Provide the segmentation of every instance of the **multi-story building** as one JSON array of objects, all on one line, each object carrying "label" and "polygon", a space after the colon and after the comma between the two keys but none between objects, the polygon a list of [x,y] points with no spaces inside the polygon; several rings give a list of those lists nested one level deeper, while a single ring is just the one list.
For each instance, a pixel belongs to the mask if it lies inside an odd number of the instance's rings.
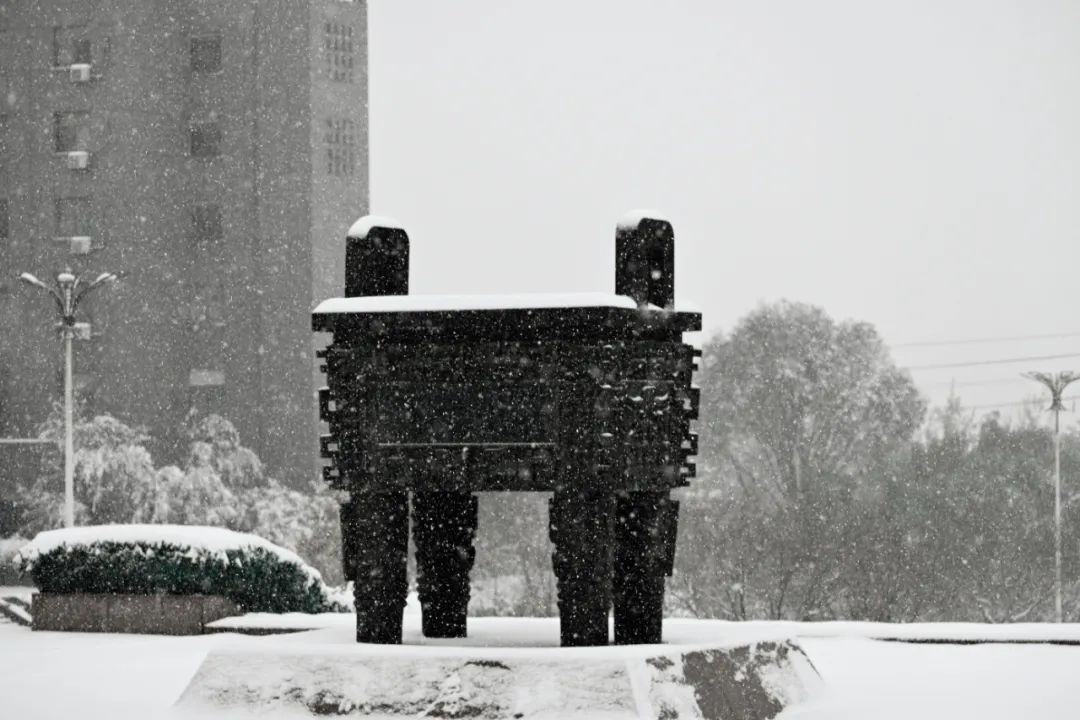
[{"label": "multi-story building", "polygon": [[0,436],[27,436],[61,397],[61,349],[52,330],[55,312],[44,295],[14,284],[14,274],[25,270],[46,278],[68,265],[77,273],[116,272],[122,280],[88,299],[83,318],[91,323],[92,339],[76,344],[76,389],[91,413],[108,412],[151,431],[161,463],[180,449],[176,430],[192,408],[229,417],[275,475],[295,483],[313,476],[316,457],[312,304],[343,287],[343,239],[349,223],[368,209],[366,3],[323,0],[5,0],[0,3],[0,367]]}]

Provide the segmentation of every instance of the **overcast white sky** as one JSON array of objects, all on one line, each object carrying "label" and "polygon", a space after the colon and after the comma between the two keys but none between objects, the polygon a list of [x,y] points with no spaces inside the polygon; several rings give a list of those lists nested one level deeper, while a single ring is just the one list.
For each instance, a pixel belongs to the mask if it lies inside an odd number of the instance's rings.
[{"label": "overcast white sky", "polygon": [[676,226],[677,295],[700,305],[710,331],[727,331],[758,303],[785,298],[822,305],[833,317],[869,320],[890,344],[1060,334],[1066,338],[894,348],[898,364],[912,366],[1077,353],[1076,358],[912,371],[917,383],[936,403],[945,400],[952,382],[967,403],[983,405],[1020,400],[1037,389],[1016,376],[1021,370],[1080,368],[1080,295],[1076,283],[1080,254],[1080,3],[1076,0],[788,0],[683,0],[369,0],[371,87],[372,210],[401,220],[412,238],[413,293],[612,291],[614,224],[624,211],[637,207],[661,208]]}]

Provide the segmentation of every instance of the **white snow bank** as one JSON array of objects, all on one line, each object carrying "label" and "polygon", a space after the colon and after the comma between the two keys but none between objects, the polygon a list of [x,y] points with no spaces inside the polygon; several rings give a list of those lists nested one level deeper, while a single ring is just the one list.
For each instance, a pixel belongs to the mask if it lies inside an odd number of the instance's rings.
[{"label": "white snow bank", "polygon": [[386,216],[372,215],[366,215],[355,221],[348,231],[347,236],[355,238],[363,238],[367,237],[371,230],[376,227],[382,227],[392,229],[404,229],[401,224],[394,219]]},{"label": "white snow bank", "polygon": [[0,622],[6,621],[5,614],[12,616],[18,620],[24,625],[30,625],[32,621],[30,613],[24,608],[17,603],[9,601],[7,596],[0,595]]},{"label": "white snow bank", "polygon": [[[317,314],[356,313],[461,311],[466,310],[495,310],[577,308],[592,308],[599,307],[623,309],[638,309],[636,302],[630,297],[605,293],[588,292],[582,293],[548,294],[460,295],[417,295],[373,296],[346,298],[333,298],[323,301],[313,311]],[[660,310],[650,305],[650,309]]]},{"label": "white snow bank", "polygon": [[32,595],[36,592],[36,588],[29,586],[18,585],[20,586],[0,586],[0,598],[15,597],[28,603],[32,600]]},{"label": "white snow bank", "polygon": [[[1076,720],[1076,676],[1080,661],[1080,648],[1042,645],[918,645],[876,642],[854,638],[808,639],[800,643],[828,685],[819,707],[802,706],[792,711],[791,720],[996,720]],[[776,720],[789,720],[787,713]]]},{"label": "white snow bank", "polygon": [[[817,713],[802,705],[783,712],[779,718],[807,720],[956,720],[961,717],[982,720],[1014,720],[1028,717],[1043,720],[1076,720],[1076,679],[1080,648],[1043,645],[917,645],[875,642],[857,638],[812,638],[799,642],[827,683],[827,695]],[[209,653],[224,647],[280,653],[285,637],[300,642],[301,636],[249,637],[219,634],[187,637],[37,632],[12,624],[0,624],[0,693],[5,717],[50,720],[98,720],[176,718],[172,706]]]},{"label": "white snow bank", "polygon": [[720,634],[736,631],[753,633],[767,630],[798,638],[831,638],[840,637],[923,642],[955,642],[962,643],[981,642],[1047,642],[1080,643],[1080,623],[1021,623],[999,624],[953,622],[892,623],[852,621],[795,622],[783,621],[737,621],[678,619],[664,619],[664,632],[679,634],[686,632]]},{"label": "white snow bank", "polygon": [[[1051,624],[1047,623],[989,624],[975,623],[885,623],[844,621],[834,622],[732,621],[669,618],[664,620],[664,644],[691,646],[704,643],[714,647],[788,638],[854,638],[935,642],[982,643],[1051,642],[1080,644],[1080,623]],[[437,645],[452,645],[458,648],[522,648],[558,650],[559,640],[558,620],[554,618],[517,618],[473,617],[468,620],[469,637],[450,641],[425,638],[420,631],[418,602],[413,593],[406,608],[406,621],[403,639],[404,646]],[[307,629],[320,631],[303,636],[310,642],[352,644],[355,621],[352,613],[334,613],[311,615],[296,613],[282,615],[253,613],[222,619],[210,624],[214,629]]]},{"label": "white snow bank", "polygon": [[665,213],[652,209],[633,209],[626,213],[617,223],[617,228],[621,230],[637,228],[643,219],[651,219],[658,220],[670,223],[671,222]]},{"label": "white snow bank", "polygon": [[695,621],[689,625],[672,625],[672,621],[665,621],[663,645],[606,646],[567,648],[560,646],[559,619],[553,618],[469,617],[467,638],[442,639],[425,637],[422,633],[420,613],[411,613],[407,607],[401,645],[358,645],[355,640],[355,617],[352,613],[290,614],[256,613],[220,619],[206,626],[217,631],[238,630],[312,630],[305,633],[275,636],[272,643],[305,652],[315,648],[322,653],[350,654],[358,652],[396,657],[412,657],[418,652],[430,657],[456,657],[535,658],[547,660],[562,658],[622,659],[653,655],[661,648],[729,648],[767,642],[781,642],[790,638],[782,630],[767,625],[748,628],[708,621]]},{"label": "white snow bank", "polygon": [[307,564],[295,553],[258,536],[217,527],[170,525],[132,524],[128,525],[108,525],[67,528],[42,532],[20,549],[15,558],[16,562],[25,562],[31,564],[42,555],[60,548],[85,548],[101,543],[137,543],[158,546],[170,545],[184,548],[220,561],[227,561],[227,552],[260,549],[274,555],[282,562],[296,566],[313,580],[322,583],[321,574]]}]

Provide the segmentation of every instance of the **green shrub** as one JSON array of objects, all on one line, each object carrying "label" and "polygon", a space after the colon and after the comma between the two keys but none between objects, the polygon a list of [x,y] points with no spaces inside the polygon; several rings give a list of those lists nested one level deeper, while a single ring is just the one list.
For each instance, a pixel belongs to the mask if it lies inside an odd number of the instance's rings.
[{"label": "green shrub", "polygon": [[[20,562],[22,569],[30,574],[40,591],[47,593],[156,594],[200,594],[225,596],[237,604],[243,612],[293,612],[316,613],[340,610],[330,599],[318,573],[301,562],[292,560],[264,541],[270,549],[253,545],[236,547],[208,547],[155,540],[117,540],[95,539],[85,542],[66,543],[36,550],[33,544],[21,553]],[[253,537],[236,534],[240,539]]]}]

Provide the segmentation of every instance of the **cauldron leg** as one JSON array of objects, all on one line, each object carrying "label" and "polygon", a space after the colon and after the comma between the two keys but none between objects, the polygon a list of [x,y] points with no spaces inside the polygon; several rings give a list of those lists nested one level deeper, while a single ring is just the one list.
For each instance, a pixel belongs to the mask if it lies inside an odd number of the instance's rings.
[{"label": "cauldron leg", "polygon": [[342,563],[343,575],[346,581],[351,580],[355,581],[357,569],[357,562],[360,549],[360,543],[359,534],[356,526],[357,520],[357,502],[351,498],[340,505],[339,513],[342,547]]},{"label": "cauldron leg", "polygon": [[614,497],[608,493],[583,493],[556,491],[550,502],[549,522],[551,539],[554,545],[553,564],[557,581],[560,618],[560,637],[562,646],[583,646],[606,645],[608,641],[608,614],[611,602],[611,583],[612,525],[614,510]]},{"label": "cauldron leg", "polygon": [[422,626],[425,637],[444,638],[462,638],[467,636],[466,620],[470,591],[469,575],[475,559],[474,539],[477,523],[477,497],[468,493],[430,492],[413,493],[413,537],[416,549],[418,591],[422,610]]},{"label": "cauldron leg", "polygon": [[403,612],[407,595],[408,509],[406,492],[356,492],[342,508],[344,561],[354,585],[358,642],[389,644],[400,644],[402,639]]},{"label": "cauldron leg", "polygon": [[656,644],[662,642],[662,628],[665,576],[671,574],[677,517],[678,503],[671,501],[668,492],[635,492],[619,493],[616,502],[616,543],[614,561],[614,619],[616,644]]}]

